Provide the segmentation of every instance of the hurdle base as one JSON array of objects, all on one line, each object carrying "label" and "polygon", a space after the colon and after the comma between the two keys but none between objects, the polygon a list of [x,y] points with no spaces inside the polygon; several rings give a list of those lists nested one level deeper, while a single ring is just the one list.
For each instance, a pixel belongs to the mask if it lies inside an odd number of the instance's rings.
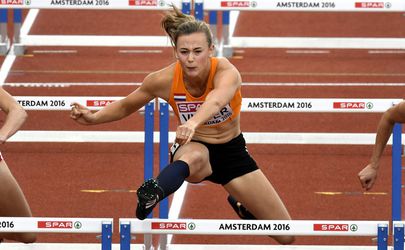
[{"label": "hurdle base", "polygon": [[0,45],[0,55],[7,55],[8,52],[10,48],[10,42],[8,38],[6,38],[5,41],[1,42]]},{"label": "hurdle base", "polygon": [[25,53],[25,46],[21,44],[16,43],[13,45],[14,49],[13,48],[14,55],[19,56],[24,55]]},{"label": "hurdle base", "polygon": [[225,45],[224,45],[222,53],[223,57],[228,58],[234,57],[233,56],[234,51],[232,47]]}]

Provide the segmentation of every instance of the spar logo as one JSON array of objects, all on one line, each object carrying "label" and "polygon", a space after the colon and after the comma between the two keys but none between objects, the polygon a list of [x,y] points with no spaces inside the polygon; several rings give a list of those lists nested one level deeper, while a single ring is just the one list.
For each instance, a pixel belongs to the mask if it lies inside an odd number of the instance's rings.
[{"label": "spar logo", "polygon": [[[187,230],[187,223],[185,222],[152,222],[151,227],[152,230]],[[194,227],[195,229],[195,224]]]},{"label": "spar logo", "polygon": [[0,0],[0,5],[24,5],[24,0]]},{"label": "spar logo", "polygon": [[355,224],[350,224],[352,225],[346,224],[314,224],[313,226],[313,230],[316,231],[321,231],[340,232],[348,232],[350,229],[350,231],[354,232],[358,230],[358,226]]},{"label": "spar logo", "polygon": [[156,0],[129,0],[129,5],[132,6],[156,6],[158,5],[158,1]]},{"label": "spar logo", "polygon": [[71,221],[38,221],[37,226],[39,228],[43,228],[60,229],[72,229],[73,227],[73,222]]},{"label": "spar logo", "polygon": [[387,2],[388,3],[380,2],[356,2],[355,4],[355,8],[386,8],[384,7],[389,8],[391,7],[391,3]]},{"label": "spar logo", "polygon": [[76,223],[75,221],[73,225],[75,229],[81,229],[82,227],[82,223],[80,221],[76,221]]},{"label": "spar logo", "polygon": [[180,113],[195,113],[202,104],[202,102],[179,102],[177,105],[178,109]]},{"label": "spar logo", "polygon": [[115,101],[113,100],[87,100],[86,102],[86,106],[91,107],[104,107],[113,102]]},{"label": "spar logo", "polygon": [[333,104],[333,108],[336,109],[372,109],[374,105],[370,102],[367,103],[363,102],[334,102]]},{"label": "spar logo", "polygon": [[221,7],[240,7],[244,8],[249,7],[257,7],[257,2],[255,1],[221,1]]}]

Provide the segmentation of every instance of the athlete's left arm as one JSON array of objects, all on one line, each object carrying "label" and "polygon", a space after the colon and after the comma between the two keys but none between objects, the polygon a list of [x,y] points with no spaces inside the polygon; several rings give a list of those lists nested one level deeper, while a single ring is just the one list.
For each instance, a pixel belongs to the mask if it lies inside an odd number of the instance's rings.
[{"label": "athlete's left arm", "polygon": [[238,70],[226,59],[222,58],[219,64],[218,63],[218,68],[214,78],[214,87],[207,96],[204,102],[197,111],[194,116],[181,126],[178,127],[177,135],[184,135],[184,140],[187,144],[192,138],[197,127],[203,124],[219,112],[225,106],[230,103],[236,92],[240,88],[241,84],[241,77]]}]

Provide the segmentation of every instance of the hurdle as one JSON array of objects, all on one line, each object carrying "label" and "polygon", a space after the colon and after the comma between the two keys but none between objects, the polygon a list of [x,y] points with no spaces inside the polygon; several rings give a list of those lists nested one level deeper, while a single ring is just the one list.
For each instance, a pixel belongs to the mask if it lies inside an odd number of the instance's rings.
[{"label": "hurdle", "polygon": [[[154,143],[161,143],[159,148],[160,168],[164,167],[168,161],[168,141],[174,141],[175,136],[174,132],[168,132],[169,109],[168,105],[160,100],[155,100],[147,105],[141,111],[145,111],[145,132],[141,131],[18,131],[9,141],[14,142],[106,142],[145,143],[144,148],[145,170],[144,179],[153,178],[153,159],[154,151],[153,147]],[[328,99],[322,98],[243,98],[241,112],[333,112],[382,113],[403,99],[348,99],[332,98]],[[315,133],[275,133],[267,132],[263,133],[243,132],[248,144],[262,143],[285,144],[325,144],[340,145],[344,144],[359,145],[373,145],[375,140],[375,133],[348,134],[342,133],[329,133],[328,135]],[[122,98],[117,96],[112,97],[70,96],[50,96],[46,97],[30,96],[19,96],[15,99],[27,110],[70,110],[70,103],[77,102],[93,110],[99,109],[112,102]],[[401,191],[402,161],[401,163],[402,146],[405,142],[401,135],[401,124],[395,124],[393,135],[387,143],[393,145],[392,166],[392,221],[401,221],[401,204],[402,198]],[[153,131],[155,105],[159,105],[160,132]],[[167,218],[168,204],[164,200],[161,210],[160,217]],[[350,139],[355,136],[356,140]]]},{"label": "hurdle", "polygon": [[[204,20],[204,11],[209,11],[209,23],[214,26],[215,33],[217,28],[217,12],[222,12],[222,42],[219,45],[217,51],[219,56],[231,57],[233,54],[233,48],[292,48],[315,49],[405,49],[405,38],[331,38],[299,37],[233,37],[229,29],[231,25],[230,11],[236,12],[241,11],[293,11],[297,12],[301,11],[312,12],[318,11],[327,12],[405,12],[405,3],[400,0],[395,0],[387,2],[351,1],[318,1],[310,2],[303,0],[298,0],[293,2],[273,1],[264,0],[248,1],[195,0],[195,9],[200,9],[197,19]],[[221,40],[216,37],[215,41]]]},{"label": "hurdle", "polygon": [[[10,142],[110,142],[145,143],[145,172],[153,168],[153,143],[167,143],[174,140],[174,132],[167,133],[169,111],[168,104],[159,100],[155,100],[145,106],[145,131],[64,131],[20,131],[10,138]],[[346,99],[334,98],[330,99],[320,98],[244,98],[242,102],[242,112],[362,112],[381,113],[403,99]],[[375,133],[352,134],[337,133],[326,136],[315,133],[264,133],[244,132],[247,143],[316,144],[335,144],[370,145],[374,144]],[[118,96],[112,97],[100,96],[96,97],[60,96],[39,97],[35,96],[16,96],[16,100],[27,110],[70,110],[70,103],[77,102],[91,109],[97,110],[112,102],[122,98]],[[393,187],[392,205],[394,220],[401,220],[401,168],[399,164],[392,168],[399,171],[398,181]],[[159,117],[164,120],[160,125],[160,132],[153,131],[154,126],[153,119],[155,110],[159,110]],[[402,139],[395,136],[387,144],[398,144],[399,151],[393,149],[393,160],[395,151],[399,153],[394,156],[400,160]],[[161,168],[167,161],[167,151],[162,151]],[[166,218],[167,212],[160,212],[159,217]],[[145,178],[153,177],[153,172],[149,172]],[[163,150],[168,150],[167,145],[159,147]],[[394,134],[402,132],[399,128]],[[159,211],[163,211],[168,208],[160,208]],[[145,246],[150,239],[145,240]],[[129,242],[131,238],[126,238]],[[353,136],[357,137],[354,141]]]},{"label": "hurdle", "polygon": [[[172,46],[167,36],[122,36],[114,35],[110,36],[94,35],[30,35],[24,32],[20,32],[22,18],[21,9],[37,10],[31,16],[30,21],[32,22],[40,9],[58,9],[97,10],[151,10],[162,11],[171,9],[170,4],[172,4],[179,8],[185,13],[190,14],[191,10],[191,0],[108,0],[86,1],[69,1],[35,0],[25,1],[20,0],[16,1],[6,1],[0,5],[0,10],[4,11],[0,13],[0,23],[5,23],[5,28],[7,25],[7,9],[14,9],[14,42],[10,50],[16,55],[24,55],[25,47],[30,46],[81,46],[122,47],[170,47]],[[8,50],[0,50],[4,55]],[[5,44],[9,41],[4,37]]]},{"label": "hurdle", "polygon": [[[377,236],[377,250],[387,249],[388,231],[389,221],[332,221],[316,220],[312,221],[306,220],[294,220],[290,221],[282,220],[217,220],[191,219],[179,219],[175,220],[159,219],[147,219],[142,221],[135,219],[121,218],[119,221],[121,239],[129,239],[132,234],[174,234],[197,235],[280,235],[303,236]],[[225,248],[218,245],[205,245],[201,248],[192,244],[193,249],[246,249],[241,246],[242,248],[232,245]],[[191,245],[173,244],[165,245],[162,241],[160,246],[162,250],[171,249],[190,249]],[[127,240],[121,241],[121,250],[130,250],[129,245]],[[249,249],[266,249],[259,245],[249,245]],[[151,245],[145,245],[146,250],[153,249]],[[330,247],[322,246],[322,248],[328,249]],[[343,249],[350,249],[349,245]],[[270,249],[276,249],[273,245]],[[375,249],[375,247],[370,247],[370,249]]]},{"label": "hurdle", "polygon": [[[80,249],[100,249],[100,245],[102,250],[112,250],[112,237],[113,229],[112,231],[113,218],[65,218],[43,217],[0,217],[0,233],[57,233],[80,234],[101,234],[101,244],[80,244]],[[42,244],[38,243],[29,244],[15,243],[0,243],[0,249],[50,249],[47,243]],[[51,247],[56,247],[57,245],[50,244]],[[77,247],[78,245],[73,246]]]},{"label": "hurdle", "polygon": [[[11,43],[9,38],[8,35],[8,26],[7,28],[8,20],[8,10],[6,9],[1,9],[0,7],[0,55],[6,55],[8,52],[10,48]],[[19,9],[14,9],[13,14],[14,35],[12,41],[18,44],[19,40],[22,18],[22,11]]]}]

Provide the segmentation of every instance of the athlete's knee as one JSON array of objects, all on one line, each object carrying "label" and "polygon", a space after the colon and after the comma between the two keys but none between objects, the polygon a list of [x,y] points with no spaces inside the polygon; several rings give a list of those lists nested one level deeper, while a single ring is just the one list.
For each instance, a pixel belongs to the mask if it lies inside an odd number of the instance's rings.
[{"label": "athlete's knee", "polygon": [[201,170],[197,172],[196,172],[192,175],[189,176],[186,180],[191,183],[198,183],[202,181],[213,172],[211,171],[206,170]]},{"label": "athlete's knee", "polygon": [[190,170],[190,177],[192,178],[196,177],[201,176],[201,175],[205,177],[210,172],[209,164],[208,156],[205,155],[199,152],[193,152],[191,156],[190,154],[186,159],[181,158],[180,160],[182,160],[188,163]]},{"label": "athlete's knee", "polygon": [[279,243],[283,245],[288,245],[294,243],[295,239],[295,237],[293,236],[278,236],[273,238]]},{"label": "athlete's knee", "polygon": [[209,158],[208,157],[208,153],[206,152],[194,150],[194,151],[189,152],[181,157],[180,160],[182,160],[189,163],[191,165],[197,165],[195,166],[203,165],[208,162]]}]

